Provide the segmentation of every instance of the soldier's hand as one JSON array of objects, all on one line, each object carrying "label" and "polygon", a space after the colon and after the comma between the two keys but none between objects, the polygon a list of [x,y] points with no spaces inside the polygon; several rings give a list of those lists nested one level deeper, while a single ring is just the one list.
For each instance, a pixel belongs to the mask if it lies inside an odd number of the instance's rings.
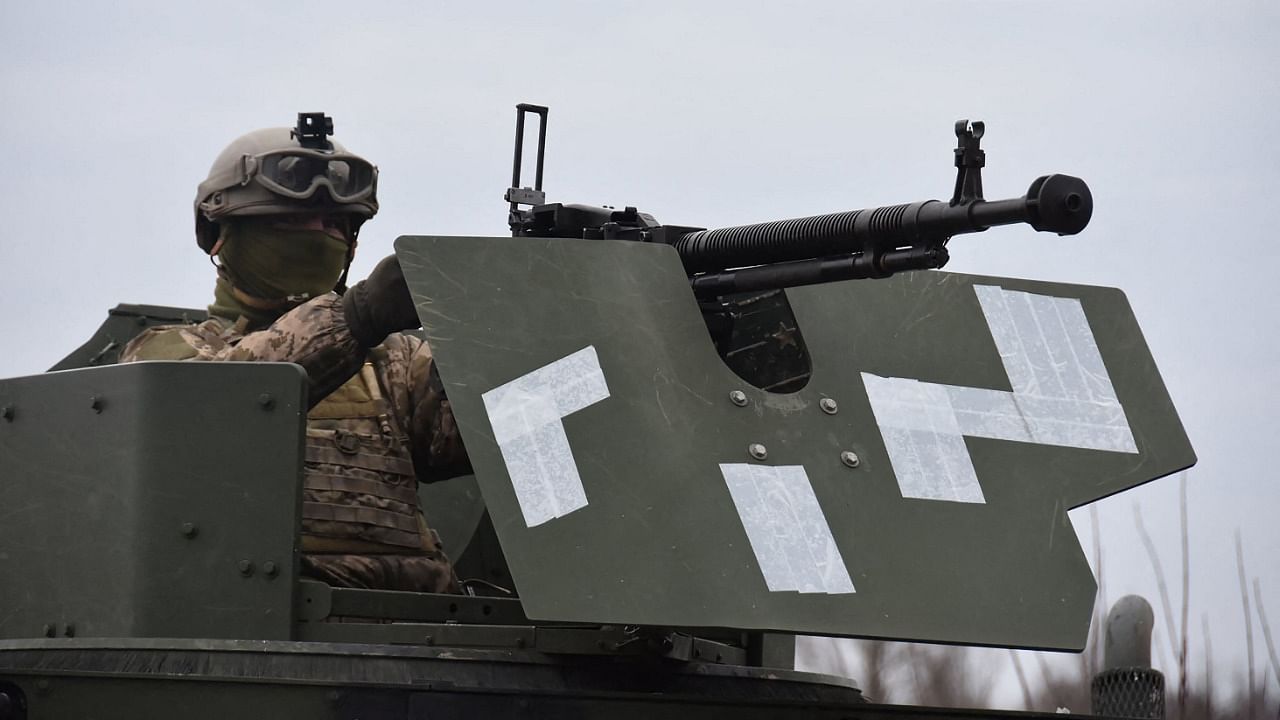
[{"label": "soldier's hand", "polygon": [[393,254],[381,260],[368,277],[351,288],[343,297],[343,308],[345,319],[354,338],[366,348],[380,344],[390,333],[420,327],[420,323],[397,256]]}]

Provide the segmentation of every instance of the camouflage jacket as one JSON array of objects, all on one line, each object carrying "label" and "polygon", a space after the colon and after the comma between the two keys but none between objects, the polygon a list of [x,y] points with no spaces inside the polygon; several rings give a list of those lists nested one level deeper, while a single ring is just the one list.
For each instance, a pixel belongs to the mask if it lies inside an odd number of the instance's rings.
[{"label": "camouflage jacket", "polygon": [[426,527],[418,507],[415,481],[430,482],[469,472],[467,458],[428,346],[416,337],[397,333],[369,352],[362,351],[346,327],[340,297],[333,293],[314,299],[286,313],[269,326],[249,333],[244,325],[217,316],[197,325],[154,327],[143,332],[122,349],[121,362],[145,360],[248,361],[291,362],[301,365],[309,375],[309,401],[303,506],[303,533],[304,567],[319,554],[348,554],[360,567],[340,567],[342,577],[357,576],[355,581],[337,583],[416,590],[415,583],[358,578],[369,557],[399,554],[436,556],[448,567],[435,535]]},{"label": "camouflage jacket", "polygon": [[[225,318],[213,317],[197,325],[164,326],[147,329],[128,343],[121,353],[120,362],[150,360],[256,361],[297,363],[307,371],[309,379],[309,404],[313,407],[356,375],[367,359],[346,327],[339,296],[332,293],[314,299],[286,313],[266,328],[247,333]],[[431,482],[470,472],[464,449],[428,345],[411,335],[394,334],[370,354],[388,396],[391,412],[410,438],[411,457],[420,482]]]}]

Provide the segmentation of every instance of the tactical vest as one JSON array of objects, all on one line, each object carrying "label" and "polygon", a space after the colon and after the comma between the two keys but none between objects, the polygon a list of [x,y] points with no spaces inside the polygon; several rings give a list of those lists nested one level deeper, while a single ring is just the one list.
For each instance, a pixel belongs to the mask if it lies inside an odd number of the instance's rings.
[{"label": "tactical vest", "polygon": [[366,362],[360,371],[308,412],[302,514],[302,551],[314,553],[413,553],[432,549],[434,544],[419,510],[416,478],[406,436],[382,393],[373,365]]}]

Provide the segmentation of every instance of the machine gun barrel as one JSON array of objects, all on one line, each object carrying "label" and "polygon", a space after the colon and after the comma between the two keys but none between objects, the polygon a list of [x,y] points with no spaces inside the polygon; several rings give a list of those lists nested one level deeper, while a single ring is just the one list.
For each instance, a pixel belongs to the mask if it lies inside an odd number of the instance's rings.
[{"label": "machine gun barrel", "polygon": [[[673,242],[689,274],[715,273],[736,278],[695,277],[695,287],[701,295],[719,287],[722,293],[852,278],[883,277],[902,270],[940,267],[947,259],[945,243],[953,235],[980,232],[992,226],[1025,223],[1038,230],[1067,235],[1078,233],[1088,224],[1092,210],[1092,198],[1087,184],[1079,178],[1058,174],[1037,178],[1023,198],[989,201],[979,199],[950,204],[935,200],[680,234]],[[721,272],[735,268],[748,268],[731,273]]]}]

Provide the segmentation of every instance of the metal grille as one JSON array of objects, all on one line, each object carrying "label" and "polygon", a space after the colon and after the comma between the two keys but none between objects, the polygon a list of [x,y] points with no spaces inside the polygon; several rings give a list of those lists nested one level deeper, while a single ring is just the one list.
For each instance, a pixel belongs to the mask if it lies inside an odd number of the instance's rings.
[{"label": "metal grille", "polygon": [[1147,668],[1123,668],[1103,671],[1094,677],[1091,688],[1092,713],[1096,715],[1126,718],[1140,718],[1152,720],[1163,720],[1165,707],[1165,685],[1163,675],[1158,671]]}]

